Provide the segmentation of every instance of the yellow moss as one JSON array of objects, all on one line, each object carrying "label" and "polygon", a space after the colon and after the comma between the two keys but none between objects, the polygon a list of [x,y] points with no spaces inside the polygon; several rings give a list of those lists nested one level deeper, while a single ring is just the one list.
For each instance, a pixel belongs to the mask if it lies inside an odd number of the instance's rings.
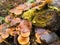
[{"label": "yellow moss", "polygon": [[23,13],[23,14],[22,18],[25,19],[26,19],[31,21],[35,13],[35,9],[31,9],[27,11]]},{"label": "yellow moss", "polygon": [[[40,13],[38,12],[35,16],[32,21],[33,25],[40,27],[44,27],[47,26],[47,23],[54,18],[52,17],[54,16],[51,12],[47,13],[46,9],[45,11],[41,11]],[[42,12],[42,13],[41,14],[41,12]],[[38,13],[39,13],[39,14],[38,15]]]}]

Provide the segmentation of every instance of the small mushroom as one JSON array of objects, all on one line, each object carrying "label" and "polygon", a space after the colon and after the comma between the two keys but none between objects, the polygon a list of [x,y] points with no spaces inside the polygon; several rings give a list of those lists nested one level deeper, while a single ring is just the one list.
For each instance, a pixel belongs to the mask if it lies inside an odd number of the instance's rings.
[{"label": "small mushroom", "polygon": [[29,37],[30,35],[30,31],[25,30],[21,32],[21,36],[24,37]]},{"label": "small mushroom", "polygon": [[13,36],[21,34],[20,33],[20,31],[15,29],[16,28],[8,28],[10,29],[6,31],[9,32],[10,35]]},{"label": "small mushroom", "polygon": [[16,28],[17,31],[21,31],[18,25]]},{"label": "small mushroom", "polygon": [[4,40],[0,35],[0,42],[1,44]]},{"label": "small mushroom", "polygon": [[31,32],[32,25],[29,21],[23,20],[22,20],[19,26],[20,27],[21,35],[21,36],[26,37],[28,37],[30,34],[30,30]]},{"label": "small mushroom", "polygon": [[31,22],[26,20],[22,20],[20,23],[19,27],[21,28],[19,29],[23,29],[26,28],[24,29],[28,28],[30,31],[32,27],[32,23]]},{"label": "small mushroom", "polygon": [[11,36],[15,36],[15,32],[14,31],[10,31],[10,34]]},{"label": "small mushroom", "polygon": [[36,33],[35,35],[36,37],[36,42],[41,44],[42,43],[40,39],[40,35]]},{"label": "small mushroom", "polygon": [[11,15],[9,15],[5,17],[5,21],[6,23],[10,23],[13,18]]},{"label": "small mushroom", "polygon": [[5,39],[9,37],[9,34],[5,32],[4,33],[3,32],[1,36],[4,40]]},{"label": "small mushroom", "polygon": [[9,26],[5,23],[4,23],[0,25],[0,31],[3,31]]},{"label": "small mushroom", "polygon": [[29,37],[30,35],[30,31],[26,26],[22,28],[21,31],[21,36],[25,37]]},{"label": "small mushroom", "polygon": [[31,7],[34,7],[38,4],[35,2],[31,4]]},{"label": "small mushroom", "polygon": [[15,28],[10,28],[6,31],[9,32],[10,35],[13,36],[16,34],[14,32]]},{"label": "small mushroom", "polygon": [[11,13],[13,13],[17,16],[21,14],[22,14],[23,10],[24,8],[25,10],[26,5],[22,4],[18,5],[18,6],[14,8],[9,11]]},{"label": "small mushroom", "polygon": [[24,45],[28,43],[29,41],[29,37],[22,37],[20,34],[17,39],[19,44]]},{"label": "small mushroom", "polygon": [[11,26],[13,26],[17,24],[18,22],[19,24],[21,20],[19,19],[21,18],[13,18],[10,23]]}]

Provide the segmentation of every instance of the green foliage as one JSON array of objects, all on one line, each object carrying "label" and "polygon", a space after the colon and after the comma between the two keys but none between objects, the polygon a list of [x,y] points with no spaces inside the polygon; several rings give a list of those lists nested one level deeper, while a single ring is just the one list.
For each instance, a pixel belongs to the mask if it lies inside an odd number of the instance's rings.
[{"label": "green foliage", "polygon": [[4,20],[4,19],[5,18],[0,16],[0,24],[2,24]]},{"label": "green foliage", "polygon": [[26,2],[31,3],[32,3],[36,0],[29,0]]},{"label": "green foliage", "polygon": [[12,4],[8,4],[10,5],[7,5],[7,9],[10,9],[14,7]]}]

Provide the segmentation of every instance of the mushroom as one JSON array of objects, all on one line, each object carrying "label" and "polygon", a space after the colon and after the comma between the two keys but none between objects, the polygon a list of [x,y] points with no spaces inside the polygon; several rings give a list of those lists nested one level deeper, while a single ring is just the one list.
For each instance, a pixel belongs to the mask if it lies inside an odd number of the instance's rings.
[{"label": "mushroom", "polygon": [[17,16],[21,14],[22,14],[23,9],[26,9],[24,7],[26,6],[23,4],[19,5],[18,6],[14,8],[9,11],[11,13],[13,13]]},{"label": "mushroom", "polygon": [[24,37],[29,37],[30,35],[30,31],[26,30],[22,31],[21,32],[21,36]]},{"label": "mushroom", "polygon": [[26,3],[28,2],[24,3],[26,6],[27,7],[23,10],[26,11],[24,10],[29,10],[31,7],[31,3]]},{"label": "mushroom", "polygon": [[10,26],[13,26],[17,24],[18,22],[19,24],[21,20],[19,19],[21,18],[13,18],[10,23]]},{"label": "mushroom", "polygon": [[4,40],[0,35],[0,42],[1,44]]},{"label": "mushroom", "polygon": [[22,20],[20,23],[19,28],[20,26],[20,29],[26,28],[24,29],[28,28],[30,31],[32,27],[32,23],[31,22],[26,20]]},{"label": "mushroom", "polygon": [[40,35],[36,33],[35,35],[36,37],[36,42],[41,44],[42,43],[40,39]]},{"label": "mushroom", "polygon": [[9,37],[9,34],[5,32],[3,32],[1,36],[4,40],[5,39]]},{"label": "mushroom", "polygon": [[11,29],[9,28],[7,28],[6,30],[6,34],[7,32],[9,34]]},{"label": "mushroom", "polygon": [[12,36],[16,35],[14,33],[15,28],[9,28],[8,27],[7,32]]},{"label": "mushroom", "polygon": [[9,34],[6,29],[3,28],[1,32],[0,33],[1,37],[4,39],[8,38],[9,36]]},{"label": "mushroom", "polygon": [[23,20],[22,20],[19,26],[20,28],[22,38],[23,37],[28,37],[30,34],[30,30],[31,32],[32,25],[29,21]]},{"label": "mushroom", "polygon": [[0,25],[0,31],[1,31],[5,30],[8,26],[6,23],[4,23]]},{"label": "mushroom", "polygon": [[12,36],[19,35],[20,33],[20,31],[15,29],[16,28],[10,28],[6,31]]},{"label": "mushroom", "polygon": [[15,36],[15,32],[14,31],[10,31],[10,34],[11,36]]},{"label": "mushroom", "polygon": [[21,31],[18,25],[16,28],[17,31]]},{"label": "mushroom", "polygon": [[12,22],[10,21],[14,18],[10,15],[9,15],[5,17],[5,22],[7,23]]},{"label": "mushroom", "polygon": [[31,8],[36,6],[38,4],[35,2],[31,4]]},{"label": "mushroom", "polygon": [[6,39],[9,35],[6,31],[6,30],[8,27],[9,26],[5,23],[1,25],[0,26],[0,31],[1,29],[0,34],[3,39]]},{"label": "mushroom", "polygon": [[17,39],[19,44],[24,45],[28,43],[29,41],[29,37],[22,37],[20,34]]}]

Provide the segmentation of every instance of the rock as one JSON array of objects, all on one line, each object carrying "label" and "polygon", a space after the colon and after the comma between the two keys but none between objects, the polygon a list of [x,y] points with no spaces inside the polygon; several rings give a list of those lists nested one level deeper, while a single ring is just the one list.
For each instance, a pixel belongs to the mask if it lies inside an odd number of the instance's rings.
[{"label": "rock", "polygon": [[55,6],[57,7],[60,7],[60,0],[52,0],[54,1],[50,4]]}]

